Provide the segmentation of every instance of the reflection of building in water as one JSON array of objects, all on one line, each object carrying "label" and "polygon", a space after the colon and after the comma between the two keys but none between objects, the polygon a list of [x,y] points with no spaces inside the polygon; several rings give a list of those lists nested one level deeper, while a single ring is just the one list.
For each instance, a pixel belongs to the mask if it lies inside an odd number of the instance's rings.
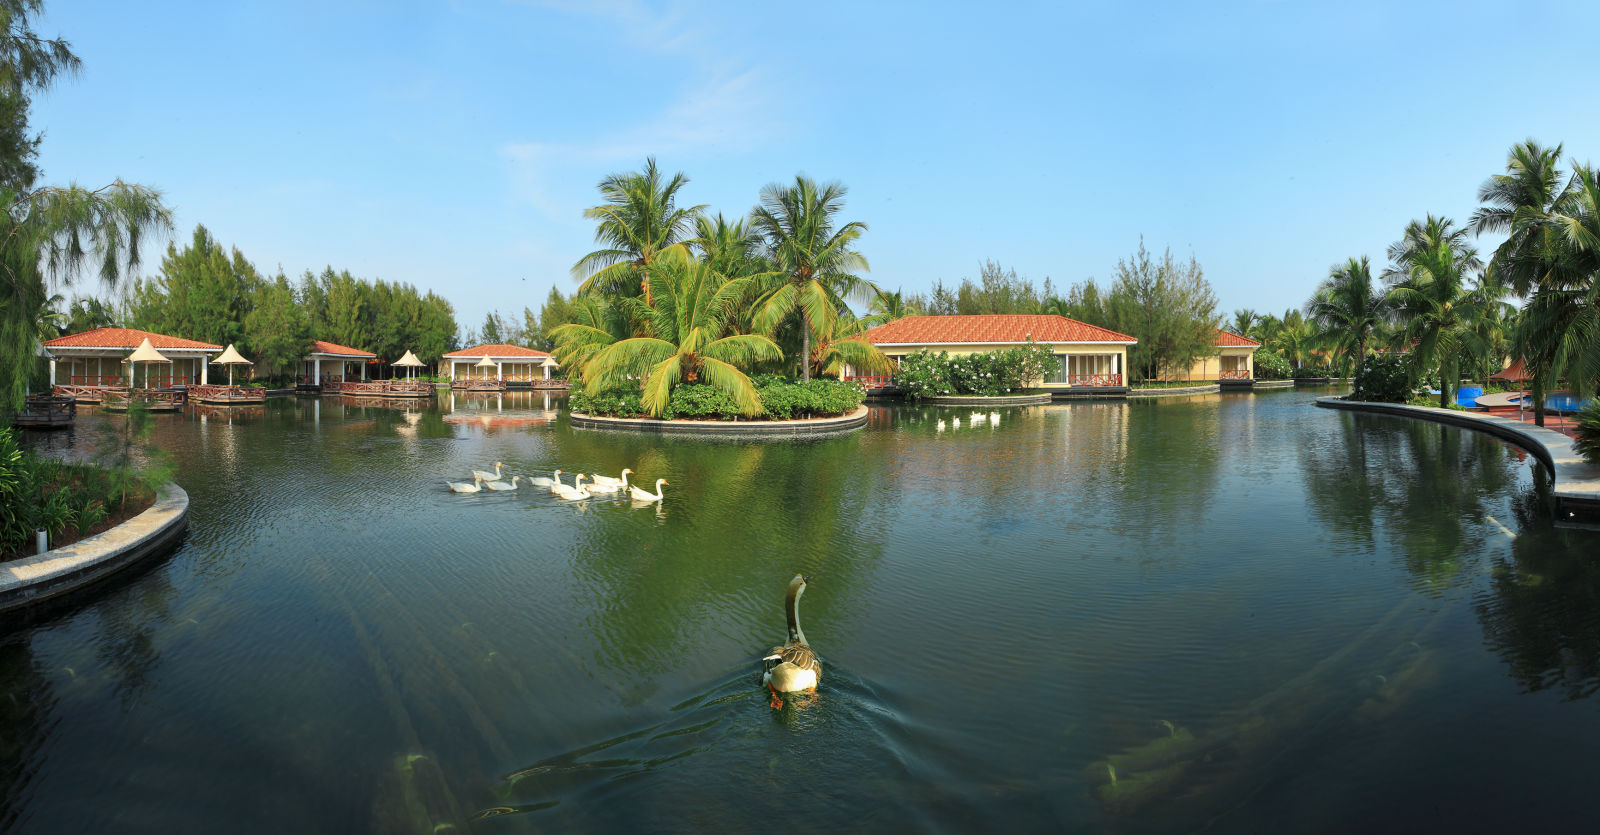
[{"label": "reflection of building in water", "polygon": [[445,423],[457,426],[480,428],[486,430],[502,430],[549,424],[556,419],[563,394],[544,391],[523,391],[499,393],[472,393],[456,390],[451,392],[446,402],[448,412],[442,417]]}]

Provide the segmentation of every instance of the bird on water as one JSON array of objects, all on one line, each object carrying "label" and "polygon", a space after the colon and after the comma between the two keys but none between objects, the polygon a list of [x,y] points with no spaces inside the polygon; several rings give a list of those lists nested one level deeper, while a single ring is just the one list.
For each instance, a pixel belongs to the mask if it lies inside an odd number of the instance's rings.
[{"label": "bird on water", "polygon": [[820,681],[822,669],[801,628],[798,613],[799,600],[806,587],[808,577],[797,574],[789,584],[785,604],[788,634],[786,643],[773,649],[763,660],[765,667],[763,681],[772,693],[771,706],[781,708],[783,703],[778,694],[808,691],[814,693]]}]

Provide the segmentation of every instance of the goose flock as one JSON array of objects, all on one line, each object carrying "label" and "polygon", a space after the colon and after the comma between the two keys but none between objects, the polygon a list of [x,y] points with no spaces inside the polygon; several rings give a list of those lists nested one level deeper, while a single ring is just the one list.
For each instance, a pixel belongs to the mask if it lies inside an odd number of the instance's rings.
[{"label": "goose flock", "polygon": [[[599,495],[624,495],[636,503],[660,503],[664,497],[662,486],[670,483],[664,478],[656,479],[653,493],[629,482],[628,477],[634,472],[626,467],[618,477],[575,473],[573,484],[569,485],[561,481],[564,470],[555,469],[550,477],[532,476],[526,479],[530,486],[547,488],[560,501],[575,502]],[[458,493],[478,493],[484,491],[514,491],[524,476],[513,476],[509,483],[503,481],[503,462],[496,461],[493,472],[477,470],[472,471],[472,480],[467,482],[444,482],[450,491]]]},{"label": "goose flock", "polygon": [[[968,427],[976,427],[987,422],[992,427],[997,427],[1002,419],[999,411],[991,411],[985,414],[979,411],[973,411],[968,419]],[[950,429],[960,429],[962,425],[962,419],[958,416],[949,420],[948,425]],[[944,432],[947,427],[947,421],[941,417],[936,424],[936,432]]]}]

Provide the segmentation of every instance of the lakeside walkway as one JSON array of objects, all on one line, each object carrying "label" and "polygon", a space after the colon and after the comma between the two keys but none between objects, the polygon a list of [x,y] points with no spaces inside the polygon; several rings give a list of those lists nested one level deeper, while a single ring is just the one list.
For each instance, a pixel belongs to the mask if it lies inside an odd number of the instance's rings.
[{"label": "lakeside walkway", "polygon": [[1553,475],[1552,492],[1556,499],[1558,511],[1571,517],[1581,513],[1589,517],[1600,515],[1600,465],[1585,462],[1574,447],[1572,438],[1548,427],[1540,428],[1527,421],[1517,420],[1515,413],[1500,415],[1391,403],[1351,401],[1336,397],[1322,397],[1315,402],[1318,407],[1418,418],[1488,432],[1526,449],[1542,461]]},{"label": "lakeside walkway", "polygon": [[[1509,391],[1490,394],[1476,398],[1476,403],[1488,413],[1499,417],[1518,420],[1533,426],[1535,420],[1533,411],[1523,408],[1523,402],[1512,398],[1524,398],[1531,394],[1527,391]],[[1572,437],[1576,437],[1576,418],[1569,414],[1558,414],[1546,411],[1544,427]]]}]

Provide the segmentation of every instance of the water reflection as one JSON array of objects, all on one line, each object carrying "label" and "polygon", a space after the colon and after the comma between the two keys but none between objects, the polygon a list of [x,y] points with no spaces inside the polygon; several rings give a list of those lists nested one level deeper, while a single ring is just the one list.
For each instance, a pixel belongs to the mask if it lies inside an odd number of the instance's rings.
[{"label": "water reflection", "polygon": [[1419,588],[1435,593],[1471,577],[1463,569],[1481,550],[1477,547],[1485,537],[1497,532],[1490,523],[1489,504],[1503,494],[1527,465],[1512,448],[1488,436],[1422,421],[1340,412],[1337,425],[1306,433],[1297,449],[1311,515],[1349,540],[1370,544],[1380,536],[1400,555]]}]

